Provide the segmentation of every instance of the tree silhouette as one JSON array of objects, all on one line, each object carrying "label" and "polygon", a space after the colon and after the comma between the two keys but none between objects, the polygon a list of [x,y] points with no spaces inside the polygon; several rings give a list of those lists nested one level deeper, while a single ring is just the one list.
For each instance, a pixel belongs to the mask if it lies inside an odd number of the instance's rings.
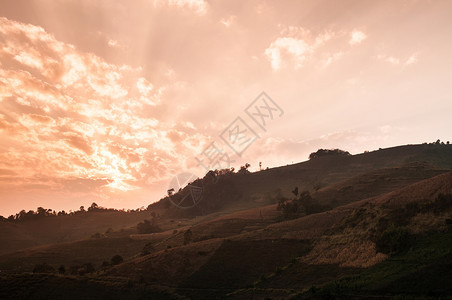
[{"label": "tree silhouette", "polygon": [[152,218],[152,221],[146,220],[137,224],[137,232],[141,234],[145,234],[159,232],[161,231],[160,227],[156,224],[155,218]]},{"label": "tree silhouette", "polygon": [[35,265],[34,270],[33,268],[33,273],[54,273],[55,271],[55,269],[51,266],[45,263],[41,264],[39,264]]},{"label": "tree silhouette", "polygon": [[111,264],[113,265],[117,265],[123,262],[124,261],[122,257],[120,255],[116,255],[112,257],[111,260]]},{"label": "tree silhouette", "polygon": [[184,245],[186,245],[190,243],[192,239],[192,235],[193,235],[190,229],[189,229],[185,231],[184,236]]},{"label": "tree silhouette", "polygon": [[58,269],[58,273],[61,274],[65,274],[66,270],[64,266],[65,265],[60,265],[60,267]]},{"label": "tree silhouette", "polygon": [[297,188],[292,192],[296,195],[292,200],[282,197],[279,199],[277,209],[282,211],[282,219],[292,219],[311,214],[320,212],[325,211],[328,207],[324,206],[314,199],[312,197],[308,191],[304,191],[299,194]]},{"label": "tree silhouette", "polygon": [[315,152],[314,152],[309,155],[309,159],[313,159],[324,156],[348,156],[352,155],[348,152],[340,149],[320,149]]},{"label": "tree silhouette", "polygon": [[94,211],[99,210],[99,208],[97,204],[93,202],[89,208],[88,207],[88,211]]},{"label": "tree silhouette", "polygon": [[101,265],[101,269],[106,269],[110,267],[112,265],[107,261],[103,261]]},{"label": "tree silhouette", "polygon": [[247,163],[243,166],[241,166],[238,172],[240,174],[246,174],[251,173],[248,170],[248,168],[251,166],[249,165],[251,164]]}]

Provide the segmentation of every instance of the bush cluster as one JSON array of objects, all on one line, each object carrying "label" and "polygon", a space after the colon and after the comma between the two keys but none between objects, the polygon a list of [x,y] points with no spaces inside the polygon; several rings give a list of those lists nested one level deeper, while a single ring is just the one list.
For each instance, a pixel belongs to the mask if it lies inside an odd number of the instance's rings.
[{"label": "bush cluster", "polygon": [[380,234],[376,236],[375,240],[376,246],[376,251],[387,254],[394,254],[402,252],[408,249],[410,245],[410,235],[406,228],[400,226],[396,226],[392,225],[387,229]]}]

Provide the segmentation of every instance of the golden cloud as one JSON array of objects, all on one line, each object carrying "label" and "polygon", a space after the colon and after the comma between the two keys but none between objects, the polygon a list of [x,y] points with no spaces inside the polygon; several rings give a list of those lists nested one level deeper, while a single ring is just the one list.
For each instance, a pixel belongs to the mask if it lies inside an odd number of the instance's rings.
[{"label": "golden cloud", "polygon": [[[155,86],[144,77],[140,68],[111,64],[95,54],[82,52],[72,45],[61,42],[40,27],[0,18],[0,55],[2,62],[0,69],[0,133],[3,149],[0,153],[0,170],[7,175],[21,173],[22,179],[16,179],[16,185],[26,189],[48,188],[65,190],[73,188],[76,181],[78,190],[97,193],[110,190],[130,190],[142,187],[170,176],[169,169],[175,169],[186,164],[186,158],[199,151],[202,143],[206,138],[192,129],[173,122],[166,122],[164,115],[159,115],[159,120],[146,113],[161,104],[166,92],[171,90],[173,84],[179,88],[181,84],[169,82],[163,86]],[[199,142],[193,144],[193,138]]]}]

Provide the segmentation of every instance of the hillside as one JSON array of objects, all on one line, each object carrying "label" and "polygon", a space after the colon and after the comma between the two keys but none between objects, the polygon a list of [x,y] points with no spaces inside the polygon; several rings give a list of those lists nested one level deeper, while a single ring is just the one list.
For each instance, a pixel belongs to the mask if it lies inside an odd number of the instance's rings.
[{"label": "hillside", "polygon": [[[386,192],[401,186],[445,172],[452,170],[452,145],[421,144],[423,145],[415,145],[401,146],[349,156],[325,156],[291,165],[273,168],[252,173],[217,176],[212,184],[211,179],[206,175],[205,180],[196,184],[204,188],[203,199],[195,208],[181,210],[172,206],[167,197],[151,205],[150,209],[166,208],[168,213],[178,217],[204,215],[223,210],[227,211],[257,207],[274,203],[275,196],[280,195],[289,198],[294,187],[298,187],[300,191],[306,190],[312,193],[324,188],[330,188],[334,184],[341,184],[344,189],[348,188],[345,181],[350,180],[350,184],[355,188],[359,188],[357,180],[361,180],[360,184],[375,180],[386,180],[384,187]],[[371,186],[367,185],[362,188],[371,193]],[[403,184],[404,177],[413,177]],[[367,195],[353,193],[358,198]],[[386,173],[392,170],[394,174]],[[363,174],[368,174],[368,179]]]},{"label": "hillside", "polygon": [[[150,212],[158,212],[166,218],[190,218],[203,215],[208,218],[237,211],[276,203],[276,198],[281,196],[290,197],[292,189],[296,186],[301,190],[311,191],[319,201],[332,207],[364,198],[377,195],[441,173],[452,169],[452,145],[413,145],[396,147],[345,157],[326,156],[288,166],[279,167],[252,173],[219,178],[219,184],[205,184],[203,199],[194,209],[182,210],[176,208],[165,198],[151,205],[147,211],[130,213],[122,212],[96,212],[36,220],[18,223],[0,222],[0,254],[40,245],[79,240],[97,233],[103,234],[108,230],[116,231],[133,227],[139,222],[150,217]],[[167,224],[170,229],[172,224]]]},{"label": "hillside", "polygon": [[[61,285],[80,292],[73,294],[85,297],[88,291],[95,288],[99,297],[109,296],[110,290],[116,290],[118,295],[129,294],[131,299],[153,299],[153,294],[164,299],[186,298],[195,299],[264,299],[268,297],[276,299],[354,295],[359,298],[382,295],[410,296],[409,281],[419,282],[415,295],[451,296],[451,291],[440,284],[446,284],[450,274],[452,206],[452,147],[444,145],[415,145],[398,147],[350,156],[316,158],[303,163],[246,174],[230,174],[207,186],[205,197],[199,206],[189,211],[178,212],[176,208],[168,206],[165,199],[151,205],[146,212],[92,212],[20,223],[0,222],[2,245],[10,239],[12,245],[3,248],[0,257],[1,282],[0,295],[22,295],[21,284],[36,286],[37,282],[45,282],[45,291],[34,290],[37,295],[49,295],[46,289],[55,288],[55,295],[62,295],[57,286]],[[285,219],[278,207],[281,199],[295,199],[294,188],[309,192],[319,211],[302,211],[291,219]],[[162,232],[138,234],[136,224],[154,213]],[[44,263],[57,270],[63,264],[67,271],[63,274],[32,272],[35,267]],[[86,273],[68,271],[91,264],[93,269]],[[119,255],[125,260],[117,264],[109,263],[113,255]],[[425,276],[430,277],[425,285]]]},{"label": "hillside", "polygon": [[40,245],[67,242],[88,238],[97,233],[104,234],[108,231],[119,231],[135,226],[139,222],[150,217],[150,212],[127,213],[119,212],[91,212],[83,214],[42,218],[43,219],[26,221],[18,223],[0,222],[0,242],[2,246],[0,249],[1,254]]}]

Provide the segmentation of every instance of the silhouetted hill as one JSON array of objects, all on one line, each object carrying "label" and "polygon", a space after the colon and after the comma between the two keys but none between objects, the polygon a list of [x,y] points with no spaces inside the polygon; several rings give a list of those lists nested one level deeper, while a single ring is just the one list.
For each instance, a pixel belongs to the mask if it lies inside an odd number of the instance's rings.
[{"label": "silhouetted hill", "polygon": [[13,223],[11,222],[0,222],[0,241],[2,245],[0,249],[0,254],[11,252],[15,250],[46,244],[73,241],[88,238],[97,233],[104,234],[108,231],[118,231],[134,227],[139,222],[150,217],[150,213],[145,211],[129,213],[117,211],[115,212],[89,212],[72,215],[47,217],[34,220]]},{"label": "silhouetted hill", "polygon": [[[151,205],[149,209],[166,208],[168,214],[174,216],[189,216],[203,215],[229,208],[250,208],[269,204],[279,192],[281,196],[290,197],[294,187],[298,187],[300,191],[305,190],[313,192],[323,188],[329,187],[333,184],[355,179],[351,184],[355,184],[360,177],[367,173],[368,179],[362,178],[362,181],[369,180],[385,180],[389,180],[393,186],[385,184],[385,192],[401,186],[397,172],[401,172],[400,177],[411,177],[412,179],[406,180],[406,184],[452,170],[452,145],[421,144],[394,147],[350,156],[338,155],[321,156],[307,161],[291,165],[278,167],[253,173],[220,175],[213,178],[209,174],[193,184],[204,189],[202,201],[195,207],[182,210],[173,206],[167,197]],[[378,176],[379,172],[391,172],[382,169],[393,169],[395,178],[390,174]],[[372,193],[371,185],[362,188]]]},{"label": "silhouetted hill", "polygon": [[291,197],[293,188],[298,187],[300,191],[309,190],[319,202],[332,207],[364,198],[377,195],[441,173],[452,169],[452,145],[422,144],[395,147],[351,156],[336,155],[322,156],[304,162],[246,174],[231,173],[213,178],[209,175],[200,181],[203,191],[202,199],[196,207],[189,209],[180,209],[172,205],[167,197],[149,206],[148,211],[130,213],[119,211],[95,212],[46,218],[17,223],[0,222],[0,242],[4,245],[0,250],[0,254],[44,244],[73,241],[89,237],[96,233],[104,234],[109,229],[116,230],[132,228],[140,221],[151,218],[151,212],[157,212],[165,218],[174,218],[200,216],[206,216],[216,212],[229,212],[263,206],[276,203],[278,197]]},{"label": "silhouetted hill", "polygon": [[[56,216],[23,222],[0,222],[2,253],[0,257],[1,283],[0,296],[19,295],[30,298],[48,297],[55,295],[60,298],[65,292],[84,297],[93,289],[96,298],[120,298],[127,294],[133,299],[186,297],[192,299],[255,299],[320,298],[341,296],[363,298],[378,296],[390,297],[425,296],[445,297],[452,296],[448,279],[452,278],[450,269],[452,209],[452,145],[409,145],[355,155],[323,155],[301,163],[250,173],[221,172],[197,181],[203,185],[203,200],[191,210],[173,207],[167,198],[151,205],[147,211],[123,212],[91,212],[65,216]],[[157,233],[139,234],[135,228],[139,221],[152,218],[162,230]],[[281,199],[299,204],[299,211],[289,219],[278,209]],[[88,268],[85,264],[91,264],[89,273],[55,275],[61,265]],[[107,261],[117,254],[125,260],[114,264]],[[299,195],[309,190],[310,203]],[[309,210],[307,205],[317,205],[321,210]],[[39,270],[51,273],[42,274]]]}]

